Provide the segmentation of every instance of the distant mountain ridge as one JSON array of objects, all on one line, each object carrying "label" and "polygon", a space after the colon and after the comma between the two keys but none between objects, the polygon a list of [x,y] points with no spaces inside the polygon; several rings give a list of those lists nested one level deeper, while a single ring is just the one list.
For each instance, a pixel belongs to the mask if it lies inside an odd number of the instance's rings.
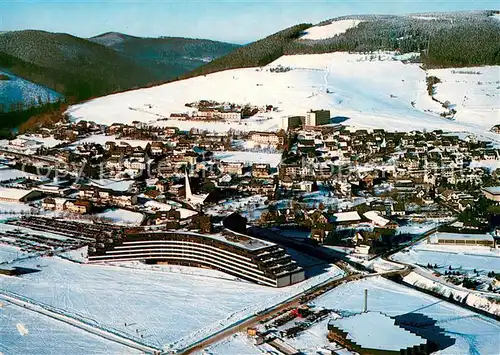
[{"label": "distant mountain ridge", "polygon": [[240,45],[233,44],[203,39],[198,39],[178,37],[170,37],[164,36],[155,38],[149,37],[138,37],[116,32],[108,32],[89,39],[90,41],[101,44],[118,52],[134,62],[141,67],[151,70],[157,76],[162,77],[167,67],[169,75],[167,80],[183,74],[209,62],[214,59],[223,56],[240,47]]},{"label": "distant mountain ridge", "polygon": [[133,36],[125,34],[118,32],[107,32],[102,34],[95,36],[89,38],[90,41],[109,47],[130,39],[139,39],[140,37]]},{"label": "distant mountain ridge", "polygon": [[62,33],[53,33],[35,30],[26,30],[0,33],[0,68],[33,82],[55,90],[75,102],[120,91],[166,82],[203,64],[208,60],[228,53],[239,46],[215,41],[176,38],[172,39],[148,39],[112,32],[86,39]]}]

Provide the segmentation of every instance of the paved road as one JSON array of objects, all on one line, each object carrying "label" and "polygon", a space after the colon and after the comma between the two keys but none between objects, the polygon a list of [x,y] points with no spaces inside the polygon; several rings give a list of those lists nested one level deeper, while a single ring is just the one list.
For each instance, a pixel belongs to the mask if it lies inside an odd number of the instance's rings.
[{"label": "paved road", "polygon": [[[178,354],[185,355],[204,349],[211,345],[220,341],[238,332],[245,332],[247,328],[256,326],[263,320],[269,317],[274,316],[285,309],[297,307],[301,305],[305,299],[309,301],[340,285],[340,284],[363,278],[378,276],[388,276],[396,273],[401,274],[407,273],[413,266],[401,263],[405,268],[398,270],[392,270],[384,272],[368,274],[353,273],[346,267],[340,263],[336,265],[340,267],[348,274],[345,277],[334,280],[328,280],[308,290],[302,292],[290,299],[263,312],[257,314],[240,323],[229,327],[205,339],[179,351]],[[381,256],[383,259],[394,262],[388,259],[389,256],[407,247],[417,243],[438,230],[438,226],[428,231],[408,245],[395,249]]]},{"label": "paved road", "polygon": [[210,337],[179,351],[178,354],[186,355],[205,348],[234,334],[242,331],[246,331],[247,328],[256,326],[262,320],[275,315],[284,310],[291,307],[300,307],[303,297],[316,297],[337,286],[345,282],[351,281],[363,277],[359,274],[349,274],[343,278],[332,280],[328,280],[322,283],[302,292],[282,303],[264,311],[256,314],[245,321],[217,333]]},{"label": "paved road", "polygon": [[352,273],[341,264],[336,264],[347,272],[347,276],[337,279],[331,279],[302,292],[290,299],[282,303],[264,311],[256,314],[248,319],[236,325],[227,328],[205,339],[179,351],[178,354],[185,355],[204,349],[211,345],[220,341],[238,332],[246,332],[247,328],[256,327],[262,320],[276,315],[280,312],[288,308],[295,308],[306,302],[318,297],[336,287],[344,283],[364,278],[387,275],[397,273],[401,273],[406,272],[406,269],[400,270],[395,270],[379,273],[368,274]]}]

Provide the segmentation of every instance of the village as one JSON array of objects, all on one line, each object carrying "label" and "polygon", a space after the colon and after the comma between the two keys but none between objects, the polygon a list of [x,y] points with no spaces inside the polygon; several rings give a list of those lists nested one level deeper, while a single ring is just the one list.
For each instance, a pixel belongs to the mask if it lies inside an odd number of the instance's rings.
[{"label": "village", "polygon": [[[361,129],[333,122],[329,110],[310,110],[302,116],[283,117],[280,130],[215,133],[193,128],[187,132],[167,124],[173,120],[209,120],[244,120],[244,111],[251,115],[259,108],[205,101],[185,105],[198,111],[193,114],[174,114],[159,126],[142,123],[101,125],[90,122],[65,120],[3,142],[0,147],[0,244],[17,249],[16,256],[0,264],[1,273],[16,276],[18,271],[8,265],[33,255],[46,256],[57,255],[80,263],[105,264],[136,262],[152,265],[173,264],[213,269],[251,283],[278,288],[305,282],[319,272],[316,262],[336,263],[345,273],[344,282],[367,277],[373,273],[493,317],[499,317],[500,274],[496,262],[500,256],[500,147],[472,134],[431,131],[396,132],[379,129]],[[400,318],[365,309],[359,314],[343,314],[341,310],[310,306],[309,302],[341,283],[336,279],[306,291],[298,301],[284,304],[282,310],[252,323],[247,332],[258,345],[271,346],[286,354],[296,354],[293,345],[298,334],[322,324],[325,339],[351,350],[365,351],[364,345],[348,338],[351,317],[364,322],[388,322],[395,333],[409,338],[403,347],[427,353],[450,346],[448,337],[441,334],[436,341],[427,333],[411,338],[412,323],[434,321],[418,314]],[[259,109],[273,111],[273,106]]]}]

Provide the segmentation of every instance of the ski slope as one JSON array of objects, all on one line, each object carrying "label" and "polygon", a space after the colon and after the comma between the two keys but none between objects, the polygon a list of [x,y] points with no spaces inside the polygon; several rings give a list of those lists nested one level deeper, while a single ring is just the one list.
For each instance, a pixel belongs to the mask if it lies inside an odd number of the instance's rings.
[{"label": "ski slope", "polygon": [[345,33],[348,29],[356,27],[359,23],[363,22],[361,20],[351,19],[343,20],[334,21],[328,24],[319,26],[314,26],[310,28],[305,31],[305,35],[301,36],[301,39],[318,40],[331,38],[338,35]]},{"label": "ski slope", "polygon": [[455,119],[457,123],[474,124],[487,128],[500,123],[500,66],[488,66],[486,67],[475,67],[456,69],[447,69],[429,70],[428,74],[438,77],[441,82],[436,85],[435,98],[442,102],[449,101],[453,106],[457,112]]},{"label": "ski slope", "polygon": [[[452,82],[451,69],[431,71],[435,75],[443,77],[444,82],[437,86],[438,98],[455,103],[462,103],[464,90],[471,89],[463,114],[458,106],[458,121],[438,117],[444,110],[439,103],[432,100],[426,89],[426,72],[416,64],[404,64],[391,53],[351,54],[338,52],[327,54],[283,56],[265,67],[229,70],[170,83],[150,88],[141,89],[102,97],[69,108],[68,114],[76,120],[84,119],[110,125],[115,122],[130,123],[134,121],[148,122],[164,126],[176,126],[184,130],[195,128],[224,132],[232,129],[244,131],[257,130],[276,131],[282,127],[282,117],[289,115],[304,115],[309,109],[330,109],[332,117],[341,117],[344,124],[366,128],[381,128],[399,131],[433,129],[473,132],[498,141],[500,136],[488,131],[499,119],[500,102],[496,86],[487,84],[476,90],[477,82],[470,80],[457,86]],[[171,113],[182,113],[191,111],[184,104],[202,99],[232,102],[242,104],[250,103],[258,106],[271,105],[278,107],[277,111],[262,113],[238,123],[220,122],[180,121],[167,119]],[[480,68],[482,74],[476,79],[491,82],[499,81],[498,67]],[[268,70],[279,65],[293,69],[286,72],[278,73]],[[484,102],[488,103],[487,109],[483,108]]]}]

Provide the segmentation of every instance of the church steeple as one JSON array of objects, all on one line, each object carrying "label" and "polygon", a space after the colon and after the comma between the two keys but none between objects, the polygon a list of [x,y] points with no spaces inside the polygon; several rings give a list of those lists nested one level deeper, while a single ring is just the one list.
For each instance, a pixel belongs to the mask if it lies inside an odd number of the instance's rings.
[{"label": "church steeple", "polygon": [[192,198],[192,193],[190,185],[188,173],[187,169],[185,169],[185,197],[186,201],[190,201]]}]

